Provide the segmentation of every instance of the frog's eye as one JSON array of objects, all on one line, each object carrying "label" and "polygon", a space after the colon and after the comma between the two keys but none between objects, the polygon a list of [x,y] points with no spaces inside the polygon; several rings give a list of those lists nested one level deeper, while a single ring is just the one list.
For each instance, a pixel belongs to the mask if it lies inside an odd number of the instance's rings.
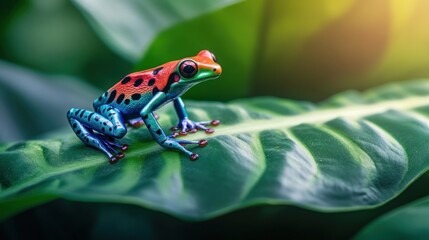
[{"label": "frog's eye", "polygon": [[195,76],[197,74],[198,70],[197,64],[193,61],[189,60],[185,60],[187,61],[182,62],[179,67],[180,74],[185,78],[191,78]]},{"label": "frog's eye", "polygon": [[215,63],[217,63],[217,61],[216,56],[212,53],[210,53],[212,58]]}]

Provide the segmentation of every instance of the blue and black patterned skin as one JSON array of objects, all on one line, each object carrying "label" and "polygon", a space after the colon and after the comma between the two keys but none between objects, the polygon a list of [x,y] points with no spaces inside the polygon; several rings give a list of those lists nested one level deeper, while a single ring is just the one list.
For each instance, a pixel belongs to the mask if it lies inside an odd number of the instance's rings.
[{"label": "blue and black patterned skin", "polygon": [[189,120],[186,108],[180,96],[193,86],[198,83],[219,77],[222,71],[221,66],[217,63],[214,55],[207,50],[203,50],[195,56],[169,62],[155,68],[129,74],[122,79],[93,102],[94,112],[74,107],[67,112],[67,117],[74,132],[83,142],[104,152],[109,158],[111,163],[115,163],[126,155],[121,151],[127,150],[128,146],[124,144],[119,144],[115,140],[124,137],[127,132],[126,123],[136,126],[145,125],[156,142],[165,148],[178,150],[188,155],[192,161],[198,159],[198,154],[191,152],[181,145],[196,144],[203,146],[207,145],[207,140],[192,141],[174,139],[178,134],[167,136],[160,126],[154,115],[153,111],[172,101],[179,118],[179,123],[175,129],[180,128],[180,135],[185,135],[189,132],[193,133],[200,129],[212,134],[213,129],[207,127],[210,123],[213,127],[219,124],[219,120],[196,122]]}]

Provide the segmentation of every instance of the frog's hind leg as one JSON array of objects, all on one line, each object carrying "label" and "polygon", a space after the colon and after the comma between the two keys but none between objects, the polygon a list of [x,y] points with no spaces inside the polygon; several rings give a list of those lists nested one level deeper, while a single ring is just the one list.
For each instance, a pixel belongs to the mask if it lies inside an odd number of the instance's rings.
[{"label": "frog's hind leg", "polygon": [[115,163],[120,158],[124,157],[124,153],[116,151],[114,148],[119,148],[124,151],[128,148],[128,145],[122,145],[115,143],[115,138],[122,138],[127,132],[122,116],[118,110],[106,105],[101,105],[97,110],[97,112],[93,112],[81,109],[73,108],[67,114],[71,126],[76,134],[83,142],[104,152],[109,158],[111,163]]},{"label": "frog's hind leg", "polygon": [[109,158],[111,162],[113,161],[117,161],[118,158],[116,157],[117,153],[118,152],[112,151],[111,147],[106,144],[106,143],[96,136],[92,130],[87,128],[84,126],[78,121],[74,119],[69,119],[71,127],[72,125],[73,130],[79,139],[83,142],[104,152]]}]

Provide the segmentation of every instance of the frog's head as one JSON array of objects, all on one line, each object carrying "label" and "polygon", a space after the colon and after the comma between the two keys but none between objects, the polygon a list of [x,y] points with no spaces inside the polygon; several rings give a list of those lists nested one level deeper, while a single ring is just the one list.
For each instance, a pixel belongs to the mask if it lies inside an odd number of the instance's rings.
[{"label": "frog's head", "polygon": [[207,50],[201,50],[196,56],[183,59],[178,62],[176,69],[177,73],[179,73],[180,79],[177,83],[178,85],[191,84],[195,84],[207,80],[214,79],[220,76],[222,72],[221,66],[217,62],[215,55]]}]

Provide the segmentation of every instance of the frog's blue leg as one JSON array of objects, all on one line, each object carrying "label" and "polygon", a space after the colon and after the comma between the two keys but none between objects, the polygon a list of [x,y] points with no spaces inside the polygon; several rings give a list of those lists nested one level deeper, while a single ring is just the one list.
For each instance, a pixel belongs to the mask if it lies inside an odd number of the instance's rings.
[{"label": "frog's blue leg", "polygon": [[171,149],[175,149],[180,151],[188,155],[192,161],[198,159],[198,154],[189,151],[181,145],[192,144],[198,144],[203,147],[207,144],[207,140],[194,141],[180,140],[176,140],[173,138],[167,136],[162,129],[156,119],[152,113],[153,110],[167,100],[165,92],[158,92],[150,101],[149,103],[145,105],[143,109],[141,110],[140,114],[146,126],[150,132],[155,141],[160,145],[166,148]]},{"label": "frog's blue leg", "polygon": [[180,133],[178,134],[182,135],[186,135],[188,131],[192,133],[194,133],[198,131],[198,129],[204,130],[207,133],[212,133],[215,131],[212,129],[205,126],[209,125],[216,126],[220,124],[219,120],[196,122],[189,120],[187,111],[183,101],[179,96],[178,98],[174,100],[174,106],[176,111],[179,118],[179,122],[177,126],[172,128],[173,131],[180,129],[181,129]]},{"label": "frog's blue leg", "polygon": [[115,150],[114,147],[123,149],[121,150],[126,150],[128,146],[126,145],[121,145],[114,142],[114,138],[122,138],[127,132],[122,115],[118,110],[106,105],[102,105],[96,109],[96,112],[88,111],[83,109],[73,108],[68,111],[67,116],[72,127],[77,136],[85,143],[102,151],[109,157],[111,163],[115,163],[118,159],[123,157],[124,154]]}]

